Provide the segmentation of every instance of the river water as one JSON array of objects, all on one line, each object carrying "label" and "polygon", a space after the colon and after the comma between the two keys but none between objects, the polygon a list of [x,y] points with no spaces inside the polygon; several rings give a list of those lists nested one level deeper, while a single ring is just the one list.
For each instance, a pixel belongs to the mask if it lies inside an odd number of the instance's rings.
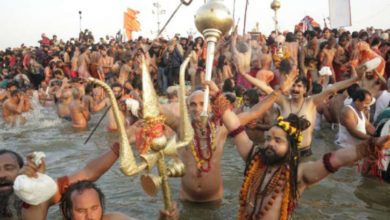
[{"label": "river water", "polygon": [[[76,170],[82,168],[87,162],[105,151],[117,139],[117,135],[105,131],[104,120],[91,139],[85,146],[83,143],[91,131],[75,132],[71,127],[70,122],[62,121],[56,116],[54,108],[44,108],[38,107],[32,112],[27,115],[28,121],[26,125],[13,127],[6,126],[0,118],[0,139],[1,147],[14,150],[24,155],[33,151],[42,151],[46,152],[47,173],[54,178],[71,173]],[[380,181],[360,176],[356,167],[348,167],[342,169],[318,184],[305,191],[295,212],[294,219],[310,220],[314,219],[318,220],[327,219],[339,220],[356,219],[390,219],[390,185]],[[149,220],[157,219],[158,213],[163,206],[160,193],[157,197],[149,197],[143,191],[139,182],[139,176],[131,177],[124,176],[119,170],[117,162],[106,174],[101,177],[97,183],[106,196],[107,211],[120,211],[138,219]],[[222,204],[219,208],[202,205],[185,204],[177,202],[181,213],[181,219],[190,220],[218,220],[235,219],[238,207],[238,195],[242,181],[244,164],[231,142],[227,141],[222,161],[223,179],[225,196]],[[321,131],[316,133],[313,143],[314,156],[309,159],[318,159],[326,152],[337,149],[333,142],[335,133],[327,125],[323,125]],[[179,179],[170,178],[170,184],[174,199],[178,201],[178,193],[180,185]],[[61,219],[57,206],[50,208],[48,219]],[[95,126],[102,113],[91,116],[90,129]]]}]

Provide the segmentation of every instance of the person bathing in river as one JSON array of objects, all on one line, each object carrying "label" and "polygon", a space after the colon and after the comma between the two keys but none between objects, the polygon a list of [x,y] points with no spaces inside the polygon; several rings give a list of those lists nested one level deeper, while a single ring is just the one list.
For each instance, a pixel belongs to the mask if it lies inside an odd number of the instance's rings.
[{"label": "person bathing in river", "polygon": [[90,119],[90,113],[87,107],[82,102],[81,98],[81,94],[78,88],[73,88],[72,91],[72,95],[73,99],[70,104],[69,107],[70,114],[72,121],[72,127],[78,129],[86,129],[88,126],[88,122]]},{"label": "person bathing in river", "polygon": [[[293,212],[303,191],[310,186],[320,181],[343,166],[348,166],[353,163],[364,158],[380,163],[380,157],[378,153],[384,149],[390,148],[390,135],[379,138],[371,138],[351,148],[345,148],[332,152],[326,153],[322,159],[316,161],[300,162],[300,158],[298,148],[303,142],[303,137],[302,132],[310,127],[310,122],[303,117],[295,114],[290,114],[287,118],[279,117],[273,127],[267,131],[265,137],[266,140],[263,146],[255,145],[248,137],[244,128],[236,114],[229,109],[225,109],[222,114],[222,120],[228,131],[229,135],[233,137],[239,153],[242,158],[246,162],[245,175],[240,194],[240,206],[237,219],[262,219],[269,220],[278,219],[287,220],[292,218]],[[226,98],[218,93],[218,88],[214,82],[208,82],[210,87],[210,93],[214,99],[222,102]],[[272,96],[281,96],[281,91],[273,91]]]}]

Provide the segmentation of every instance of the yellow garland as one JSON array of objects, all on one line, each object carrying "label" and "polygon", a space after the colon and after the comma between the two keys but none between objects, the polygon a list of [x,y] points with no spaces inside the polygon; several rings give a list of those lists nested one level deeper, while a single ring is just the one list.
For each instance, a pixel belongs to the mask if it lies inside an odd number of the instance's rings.
[{"label": "yellow garland", "polygon": [[285,59],[287,59],[291,57],[291,55],[287,50],[285,47],[283,47],[279,48],[273,55],[273,58],[275,66],[278,68],[279,68],[280,64],[281,61]]},{"label": "yellow garland", "polygon": [[297,139],[297,143],[298,147],[301,146],[302,140],[303,142],[303,137],[301,132],[299,131],[294,127],[290,124],[290,122],[283,120],[285,119],[281,116],[280,115],[277,119],[278,122],[277,123],[278,127],[282,128],[283,130],[291,136],[293,136]]},{"label": "yellow garland", "polygon": [[[216,150],[216,131],[215,126],[213,122],[210,122],[209,124],[210,128],[211,138],[211,148],[213,152]],[[197,164],[197,168],[200,170],[203,165],[206,161],[202,159],[200,159],[197,155],[195,148],[195,145],[193,141],[191,144],[191,150],[195,160]]]},{"label": "yellow garland", "polygon": [[243,104],[243,97],[238,97],[237,95],[235,103],[235,107],[236,109],[240,108]]}]

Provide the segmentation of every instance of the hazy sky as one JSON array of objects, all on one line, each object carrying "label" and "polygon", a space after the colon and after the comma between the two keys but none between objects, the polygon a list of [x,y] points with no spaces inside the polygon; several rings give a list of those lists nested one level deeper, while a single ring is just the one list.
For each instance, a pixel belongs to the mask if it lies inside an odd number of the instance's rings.
[{"label": "hazy sky", "polygon": [[[154,36],[157,29],[157,18],[153,12],[153,2],[159,1],[166,13],[160,17],[162,26],[179,3],[179,0],[10,0],[1,0],[0,11],[0,28],[1,32],[0,43],[0,49],[19,46],[22,42],[28,45],[36,45],[42,33],[46,33],[49,37],[56,33],[61,38],[66,40],[79,34],[79,16],[78,11],[82,10],[82,28],[92,30],[95,38],[107,35],[114,35],[119,29],[123,29],[123,12],[129,7],[140,11],[139,18],[142,31],[134,35]],[[382,28],[390,28],[390,0],[351,0],[352,25],[350,29],[354,30],[371,26]],[[281,7],[279,15],[281,30],[293,30],[294,26],[306,15],[310,15],[323,26],[323,18],[328,16],[328,0],[281,0]],[[270,8],[271,0],[249,0],[247,20],[247,30],[252,29],[258,21],[260,23],[260,30],[268,34],[273,28],[273,12]],[[180,33],[185,36],[188,32],[195,32],[194,15],[199,7],[203,4],[205,0],[194,0],[190,6],[182,6],[166,29],[164,36]],[[240,17],[240,29],[242,29],[245,0],[236,0],[236,19]],[[225,4],[233,11],[233,0],[224,0]]]}]

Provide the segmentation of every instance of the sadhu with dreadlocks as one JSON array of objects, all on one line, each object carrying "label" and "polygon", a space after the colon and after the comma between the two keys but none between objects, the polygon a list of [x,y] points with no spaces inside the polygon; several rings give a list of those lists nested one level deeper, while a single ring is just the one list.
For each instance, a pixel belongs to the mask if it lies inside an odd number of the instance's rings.
[{"label": "sadhu with dreadlocks", "polygon": [[[246,163],[245,175],[240,194],[240,207],[238,215],[238,219],[261,219],[274,220],[281,219],[285,220],[290,219],[297,204],[298,199],[305,189],[309,186],[318,182],[326,177],[330,174],[337,171],[340,167],[349,165],[363,158],[367,158],[374,161],[379,162],[383,148],[390,148],[390,136],[383,137],[379,139],[373,138],[354,147],[342,149],[325,154],[322,159],[316,161],[304,162],[300,162],[298,147],[302,141],[302,132],[310,126],[309,121],[292,113],[286,118],[279,117],[274,125],[269,130],[265,132],[265,142],[263,146],[253,146],[252,141],[248,137],[236,114],[227,108],[222,115],[222,121],[228,130],[231,137],[233,137],[239,153]],[[218,89],[213,82],[208,82],[210,89],[210,94],[214,95],[216,99],[224,99],[224,95],[219,95]],[[281,96],[281,91],[275,91],[268,96]]]}]

